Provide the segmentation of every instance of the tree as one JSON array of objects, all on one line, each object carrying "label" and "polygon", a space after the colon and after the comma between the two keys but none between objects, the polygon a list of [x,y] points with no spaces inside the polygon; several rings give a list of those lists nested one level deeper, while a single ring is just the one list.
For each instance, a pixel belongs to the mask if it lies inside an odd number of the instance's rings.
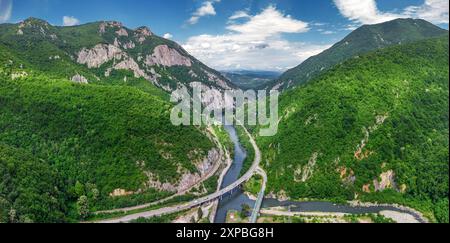
[{"label": "tree", "polygon": [[98,198],[99,196],[99,190],[95,188],[93,189],[92,190],[92,198],[95,202]]},{"label": "tree", "polygon": [[81,184],[78,180],[75,185],[75,188],[74,189],[77,196],[80,197],[86,194],[85,193],[85,192],[83,184]]},{"label": "tree", "polygon": [[241,217],[241,218],[245,218],[249,216],[250,216],[251,211],[251,207],[247,204],[242,204]]},{"label": "tree", "polygon": [[88,198],[86,196],[82,196],[78,199],[77,206],[78,212],[81,218],[82,219],[86,219],[89,215],[89,211]]}]

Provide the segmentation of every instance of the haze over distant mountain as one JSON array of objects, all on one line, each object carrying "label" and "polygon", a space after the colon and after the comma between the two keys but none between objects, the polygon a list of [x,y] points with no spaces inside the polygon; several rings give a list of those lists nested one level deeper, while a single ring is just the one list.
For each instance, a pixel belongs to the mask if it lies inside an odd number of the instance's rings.
[{"label": "haze over distant mountain", "polygon": [[328,70],[334,66],[351,58],[371,51],[387,47],[392,45],[403,44],[412,42],[428,38],[446,35],[448,31],[440,28],[424,20],[418,19],[396,19],[396,20],[374,25],[365,25],[352,32],[352,33],[329,49],[316,56],[310,58],[298,66],[286,72],[279,78],[269,85],[269,87],[281,90],[285,90],[305,83],[313,79],[322,73]]},{"label": "haze over distant mountain", "polygon": [[238,87],[244,90],[253,89],[257,90],[262,89],[269,83],[280,76],[282,74],[278,72],[268,71],[262,71],[240,70],[234,71],[222,71],[222,74],[230,80],[234,84]]}]

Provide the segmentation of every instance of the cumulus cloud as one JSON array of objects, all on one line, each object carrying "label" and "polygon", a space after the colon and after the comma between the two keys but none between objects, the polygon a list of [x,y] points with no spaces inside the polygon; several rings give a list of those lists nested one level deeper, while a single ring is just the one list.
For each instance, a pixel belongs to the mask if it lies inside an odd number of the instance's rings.
[{"label": "cumulus cloud", "polygon": [[419,6],[411,6],[406,8],[404,14],[415,18],[419,18],[427,20],[436,24],[449,24],[449,0],[426,0],[424,4]]},{"label": "cumulus cloud", "polygon": [[188,21],[188,23],[192,25],[197,24],[201,17],[207,16],[210,15],[216,15],[216,11],[214,5],[214,3],[220,2],[220,0],[209,0],[211,1],[206,1],[193,13],[191,17]]},{"label": "cumulus cloud", "polygon": [[397,14],[391,13],[385,13],[378,10],[375,0],[334,0],[335,5],[339,10],[343,16],[353,21],[358,22],[364,24],[374,24],[388,21],[396,18],[403,17]]},{"label": "cumulus cloud", "polygon": [[3,23],[9,20],[11,16],[13,4],[11,0],[0,0],[0,23]]},{"label": "cumulus cloud", "polygon": [[308,23],[293,18],[289,15],[286,15],[278,10],[273,6],[269,6],[260,13],[254,16],[250,15],[244,16],[243,12],[232,15],[229,19],[243,18],[246,20],[240,24],[230,23],[225,27],[230,32],[222,35],[210,35],[206,34],[190,37],[183,46],[185,49],[205,63],[217,69],[223,70],[238,69],[279,70],[284,70],[295,66],[313,55],[315,55],[330,47],[330,45],[317,45],[299,42],[295,42],[284,39],[282,35],[286,33],[302,33],[309,30]]},{"label": "cumulus cloud", "polygon": [[448,23],[449,16],[448,12],[449,6],[448,0],[426,0],[422,5],[406,7],[403,11],[395,12],[384,12],[379,10],[375,0],[334,0],[335,5],[343,16],[356,23],[361,24],[375,24],[392,20],[398,18],[421,18],[437,24]]},{"label": "cumulus cloud", "polygon": [[64,16],[63,19],[63,26],[72,26],[77,25],[81,22],[76,18],[71,16]]},{"label": "cumulus cloud", "polygon": [[174,36],[170,33],[167,33],[163,35],[163,38],[168,39],[172,39],[173,37]]}]

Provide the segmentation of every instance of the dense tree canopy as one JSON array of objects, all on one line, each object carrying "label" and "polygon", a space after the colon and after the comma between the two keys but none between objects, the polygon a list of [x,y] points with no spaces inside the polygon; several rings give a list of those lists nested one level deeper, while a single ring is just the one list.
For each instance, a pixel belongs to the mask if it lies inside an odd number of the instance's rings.
[{"label": "dense tree canopy", "polygon": [[[280,102],[282,118],[279,131],[275,137],[257,138],[265,157],[264,164],[269,176],[269,191],[275,192],[284,191],[293,198],[334,198],[344,200],[355,199],[355,193],[368,200],[398,202],[408,201],[421,202],[427,210],[434,211],[439,220],[448,221],[443,215],[448,214],[448,192],[449,140],[448,136],[449,114],[448,92],[449,88],[448,36],[443,38],[431,39],[411,44],[400,45],[359,57],[344,63],[323,74],[310,83],[284,94]],[[374,180],[381,180],[380,175],[392,170],[395,174],[393,189],[375,193]],[[366,184],[371,187],[363,189]]]}]

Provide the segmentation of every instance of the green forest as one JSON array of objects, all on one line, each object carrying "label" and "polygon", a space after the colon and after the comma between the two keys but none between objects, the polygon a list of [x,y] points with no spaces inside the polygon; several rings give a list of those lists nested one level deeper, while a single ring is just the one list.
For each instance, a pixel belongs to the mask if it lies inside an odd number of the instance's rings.
[{"label": "green forest", "polygon": [[[449,32],[423,20],[401,19],[375,25],[363,25],[331,48],[288,71],[279,78],[257,85],[253,76],[243,76],[234,85],[220,73],[208,67],[193,57],[177,43],[157,36],[144,27],[130,29],[117,22],[98,22],[74,26],[53,26],[42,20],[30,18],[15,24],[0,24],[0,176],[0,223],[65,222],[91,221],[125,213],[99,214],[94,212],[146,204],[171,196],[176,193],[158,188],[158,183],[178,184],[185,173],[198,173],[196,162],[202,161],[215,146],[205,127],[171,125],[170,114],[173,104],[169,102],[169,91],[181,87],[190,87],[194,81],[223,92],[226,88],[278,86],[281,91],[279,131],[274,137],[258,137],[258,127],[247,127],[254,135],[263,156],[261,164],[268,174],[267,193],[283,199],[332,201],[343,203],[354,200],[405,205],[420,211],[433,222],[449,222]],[[197,190],[142,210],[148,210],[191,200],[217,190],[218,174],[207,179]],[[247,152],[241,175],[247,173],[255,158],[255,151],[244,129],[236,127],[240,142]],[[234,145],[224,127],[212,127],[214,135],[233,158]],[[261,177],[256,176],[244,185],[244,190],[257,194],[261,187]],[[82,51],[100,45],[89,58],[98,65],[90,66],[78,60]],[[140,219],[135,222],[171,222],[177,214],[150,219]],[[153,61],[155,47],[162,45],[165,56]],[[376,222],[385,222],[384,218],[372,218]]]},{"label": "green forest", "polygon": [[[448,222],[449,142],[448,128],[449,124],[449,61],[448,36],[391,47],[352,59],[339,65],[308,83],[283,94],[280,101],[280,112],[281,120],[278,134],[274,137],[259,137],[258,141],[264,157],[263,164],[269,175],[268,192],[281,192],[294,199],[306,198],[331,199],[341,201],[359,199],[364,201],[400,203],[412,206],[435,217],[438,222]],[[382,181],[381,175],[392,170],[395,174],[394,182],[383,190],[376,190],[373,180]]]},{"label": "green forest", "polygon": [[[197,170],[192,162],[204,157],[214,144],[194,127],[176,127],[171,125],[170,116],[171,104],[157,97],[132,87],[93,85],[81,85],[62,80],[50,80],[44,76],[35,76],[12,81],[4,77],[0,81],[0,117],[1,171],[10,176],[2,177],[2,182],[9,186],[1,187],[0,198],[2,204],[10,207],[1,207],[2,220],[15,209],[15,220],[42,222],[64,221],[78,218],[76,201],[85,195],[89,200],[89,209],[104,209],[125,203],[110,202],[109,193],[118,188],[128,191],[145,191],[141,196],[148,202],[168,195],[144,187],[147,177],[144,172],[150,172],[163,182],[176,183],[180,177],[179,166],[193,173]],[[33,197],[39,198],[34,205],[29,205]],[[191,141],[182,144],[176,141]],[[40,183],[47,186],[41,188]],[[136,202],[143,201],[135,198]]]}]

